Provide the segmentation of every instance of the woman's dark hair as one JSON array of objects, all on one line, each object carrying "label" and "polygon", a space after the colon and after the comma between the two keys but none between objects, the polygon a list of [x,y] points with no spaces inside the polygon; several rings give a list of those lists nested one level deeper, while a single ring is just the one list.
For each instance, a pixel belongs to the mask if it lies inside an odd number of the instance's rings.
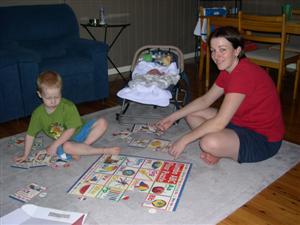
[{"label": "woman's dark hair", "polygon": [[212,39],[222,37],[229,41],[232,45],[234,49],[237,49],[239,47],[241,47],[241,51],[238,57],[241,58],[245,57],[244,50],[243,52],[244,46],[244,40],[242,36],[239,32],[237,28],[230,26],[223,26],[225,27],[220,27],[214,30],[215,31],[211,33],[208,40],[209,45],[210,47],[211,41]]}]

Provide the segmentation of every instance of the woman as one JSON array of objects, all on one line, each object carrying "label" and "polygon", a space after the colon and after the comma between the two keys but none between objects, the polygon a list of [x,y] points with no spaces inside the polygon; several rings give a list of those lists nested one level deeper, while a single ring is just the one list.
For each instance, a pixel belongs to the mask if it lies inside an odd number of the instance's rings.
[{"label": "woman", "polygon": [[[265,70],[249,61],[244,55],[243,50],[243,39],[238,30],[232,27],[221,27],[211,34],[209,41],[212,58],[220,72],[214,84],[207,93],[191,102],[190,104],[159,121],[156,125],[160,130],[165,131],[176,121],[181,118],[185,118],[191,129],[191,131],[181,137],[173,143],[169,150],[170,154],[177,158],[189,143],[198,140],[201,149],[200,158],[209,164],[214,164],[218,162],[221,157],[230,158],[240,163],[261,161],[271,157],[277,153],[281,145],[284,132],[284,127],[281,110],[280,101],[273,82]],[[219,110],[211,107],[212,104],[224,94],[224,98]]]}]

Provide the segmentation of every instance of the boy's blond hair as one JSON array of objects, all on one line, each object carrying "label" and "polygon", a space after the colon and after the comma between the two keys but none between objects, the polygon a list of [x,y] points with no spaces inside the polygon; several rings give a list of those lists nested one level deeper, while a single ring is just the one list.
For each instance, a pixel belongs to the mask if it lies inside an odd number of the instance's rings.
[{"label": "boy's blond hair", "polygon": [[61,77],[57,72],[51,71],[45,71],[40,74],[37,79],[37,87],[39,92],[42,93],[45,88],[59,88],[61,91],[62,87],[62,81]]}]

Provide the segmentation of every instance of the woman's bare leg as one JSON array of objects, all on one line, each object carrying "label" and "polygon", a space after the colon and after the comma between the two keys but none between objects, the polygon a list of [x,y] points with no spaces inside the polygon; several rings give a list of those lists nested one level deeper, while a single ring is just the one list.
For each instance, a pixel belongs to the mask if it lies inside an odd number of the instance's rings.
[{"label": "woman's bare leg", "polygon": [[[219,132],[209,134],[200,139],[199,144],[202,151],[200,153],[200,158],[204,161],[209,164],[216,164],[219,160],[219,159],[223,157],[230,158],[237,161],[239,148],[239,139],[236,133],[229,129],[225,129]],[[196,112],[187,116],[186,120],[191,129],[194,129],[200,125],[207,120],[216,116],[217,112],[216,108],[209,108],[204,110]]]},{"label": "woman's bare leg", "polygon": [[236,161],[238,160],[239,146],[240,145],[238,135],[232,130],[228,129],[224,129],[224,130],[215,133],[211,133],[207,135],[202,138],[201,139],[199,143],[201,148],[203,152],[201,153],[200,154],[200,158],[209,164],[216,164],[219,160],[221,158],[230,158]]},{"label": "woman's bare leg", "polygon": [[214,108],[207,108],[207,109],[189,114],[185,119],[188,124],[192,130],[193,129],[194,129],[200,125],[207,120],[216,116],[217,112],[218,111]]}]

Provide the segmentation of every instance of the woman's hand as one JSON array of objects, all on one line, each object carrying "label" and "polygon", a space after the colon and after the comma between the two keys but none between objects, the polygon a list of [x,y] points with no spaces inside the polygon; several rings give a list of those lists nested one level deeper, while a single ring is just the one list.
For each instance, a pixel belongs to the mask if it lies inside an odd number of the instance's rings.
[{"label": "woman's hand", "polygon": [[169,116],[159,121],[155,124],[156,128],[161,131],[164,132],[171,127],[174,122],[176,122],[171,118],[173,117]]},{"label": "woman's hand", "polygon": [[186,145],[187,145],[183,139],[184,138],[181,138],[179,139],[172,144],[168,151],[170,155],[172,155],[175,159],[179,157],[182,152],[183,152],[186,147]]}]

